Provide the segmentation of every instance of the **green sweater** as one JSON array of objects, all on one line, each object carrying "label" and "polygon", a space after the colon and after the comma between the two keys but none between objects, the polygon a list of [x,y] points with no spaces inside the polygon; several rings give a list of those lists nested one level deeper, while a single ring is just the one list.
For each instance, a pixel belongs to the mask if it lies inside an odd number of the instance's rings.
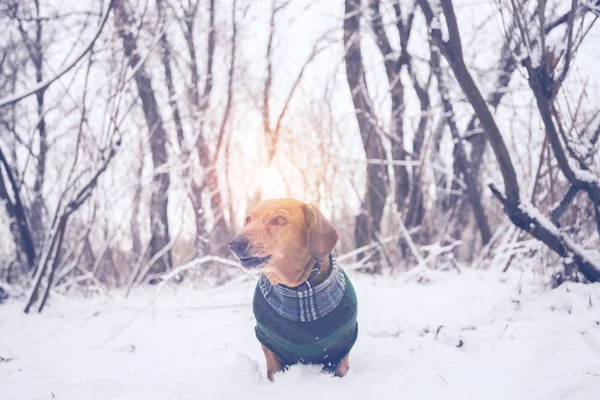
[{"label": "green sweater", "polygon": [[278,314],[264,297],[258,284],[255,290],[253,308],[256,321],[255,333],[260,343],[273,352],[285,367],[298,363],[309,364],[322,364],[327,371],[333,371],[339,362],[347,355],[357,339],[358,330],[357,319],[357,301],[354,288],[344,271],[345,287],[343,297],[337,306],[329,313],[313,321],[304,322],[287,319]]}]

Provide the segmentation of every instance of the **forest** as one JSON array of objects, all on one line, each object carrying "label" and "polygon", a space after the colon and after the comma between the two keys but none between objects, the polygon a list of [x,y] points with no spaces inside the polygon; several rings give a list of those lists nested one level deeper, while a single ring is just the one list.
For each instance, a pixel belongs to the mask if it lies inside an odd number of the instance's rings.
[{"label": "forest", "polygon": [[[599,0],[0,0],[0,261],[0,398],[17,400],[244,399],[391,399],[581,400],[600,399],[600,55]],[[295,198],[267,204],[296,204],[292,222],[282,216],[251,219],[266,199]],[[249,237],[239,236],[254,226],[278,252],[249,254]]]},{"label": "forest", "polygon": [[600,81],[597,73],[600,3],[596,0],[557,1],[345,0],[105,0],[101,1],[1,0],[0,55],[0,284],[20,288],[25,311],[42,311],[49,298],[76,293],[107,293],[116,288],[130,289],[167,278],[222,285],[242,273],[226,246],[250,210],[260,199],[291,196],[318,205],[336,227],[341,237],[337,250],[351,270],[374,275],[394,275],[414,269],[459,270],[466,268],[507,270],[526,259],[544,270],[552,287],[565,281],[592,282],[600,281],[600,102],[597,97]]}]

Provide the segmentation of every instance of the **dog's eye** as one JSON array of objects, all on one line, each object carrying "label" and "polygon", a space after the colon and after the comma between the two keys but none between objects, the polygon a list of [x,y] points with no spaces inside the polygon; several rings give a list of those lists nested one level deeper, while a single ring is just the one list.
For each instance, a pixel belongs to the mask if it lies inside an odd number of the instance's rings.
[{"label": "dog's eye", "polygon": [[270,221],[271,226],[272,225],[281,226],[286,224],[287,222],[287,220],[282,216],[278,216],[274,218]]},{"label": "dog's eye", "polygon": [[251,218],[248,216],[247,218],[246,216],[245,225],[247,225],[251,222]]}]

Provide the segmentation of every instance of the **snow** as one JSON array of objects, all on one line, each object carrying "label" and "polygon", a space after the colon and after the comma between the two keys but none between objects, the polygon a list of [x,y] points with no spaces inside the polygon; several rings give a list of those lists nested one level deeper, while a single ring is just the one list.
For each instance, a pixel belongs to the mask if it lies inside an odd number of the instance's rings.
[{"label": "snow", "polygon": [[[561,232],[555,224],[543,215],[540,212],[537,208],[530,203],[523,201],[519,205],[519,209],[526,214],[538,224],[556,237],[561,238],[561,244],[564,246],[568,253],[574,253],[582,258],[596,269],[600,269],[600,253],[596,250],[585,249],[576,243],[566,234]],[[532,231],[535,227],[535,224],[531,223],[529,226]]]},{"label": "snow", "polygon": [[[128,299],[115,292],[108,298],[54,298],[43,314],[23,315],[23,301],[12,298],[0,308],[0,398],[19,400],[52,399],[94,399],[111,400],[146,399],[301,399],[312,398],[339,399],[555,399],[588,400],[600,397],[600,284],[587,285],[568,283],[550,291],[544,283],[546,278],[522,271],[515,264],[507,274],[490,271],[462,269],[462,273],[418,270],[395,277],[372,277],[350,272],[359,297],[359,339],[351,354],[351,372],[342,379],[323,374],[314,366],[294,366],[271,382],[266,379],[264,358],[253,333],[254,322],[251,309],[254,281],[250,278],[219,288],[195,290],[187,286],[168,287],[156,298],[155,287],[138,290]],[[417,279],[420,273],[426,273],[426,279]]]},{"label": "snow", "polygon": [[595,175],[588,171],[583,170],[579,169],[574,169],[574,173],[577,179],[582,182],[586,182],[588,184],[592,184],[599,185],[598,180]]},{"label": "snow", "polygon": [[[562,236],[559,229],[547,218],[542,214],[540,212],[537,207],[534,206],[530,203],[522,200],[519,204],[519,208],[522,212],[526,214],[539,225],[552,234],[557,237],[561,237]],[[530,228],[534,230],[535,224],[532,228],[530,223]]]}]

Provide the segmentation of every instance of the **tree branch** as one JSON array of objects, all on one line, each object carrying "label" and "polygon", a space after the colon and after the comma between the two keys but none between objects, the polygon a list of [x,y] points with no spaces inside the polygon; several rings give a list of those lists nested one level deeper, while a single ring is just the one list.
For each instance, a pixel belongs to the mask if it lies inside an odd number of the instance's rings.
[{"label": "tree branch", "polygon": [[565,57],[565,61],[562,72],[558,79],[561,83],[564,81],[567,75],[569,68],[572,55],[573,45],[573,29],[575,16],[577,8],[577,0],[571,0],[571,10],[569,14],[568,20],[567,31],[567,47]]},{"label": "tree branch", "polygon": [[529,233],[542,242],[561,257],[565,258],[570,256],[586,279],[592,282],[600,281],[600,265],[590,257],[589,252],[576,245],[570,238],[563,233],[549,220],[539,213],[538,209],[527,203],[513,204],[492,184],[488,185],[495,197],[499,199],[504,206],[505,211],[513,223],[522,230]]},{"label": "tree branch", "polygon": [[566,210],[579,191],[581,189],[574,185],[571,185],[565,195],[558,204],[557,203],[551,212],[551,220],[557,227],[561,227],[559,222],[560,218]]},{"label": "tree branch", "polygon": [[80,54],[75,59],[60,70],[56,75],[51,78],[41,82],[38,84],[20,93],[0,99],[0,108],[14,104],[31,95],[46,89],[53,83],[69,71],[91,50],[102,31],[108,19],[110,12],[115,0],[110,0],[99,27],[92,39]]},{"label": "tree branch", "polygon": [[449,27],[450,39],[447,43],[443,41],[440,27],[432,25],[434,17],[433,12],[426,0],[419,0],[428,24],[431,28],[431,35],[434,42],[440,49],[450,65],[459,84],[485,130],[499,164],[503,179],[508,201],[515,204],[519,203],[519,188],[513,163],[508,150],[497,125],[480,91],[469,72],[462,57],[462,48],[460,44],[460,36],[458,32],[458,27],[451,0],[442,0],[442,7]]}]

